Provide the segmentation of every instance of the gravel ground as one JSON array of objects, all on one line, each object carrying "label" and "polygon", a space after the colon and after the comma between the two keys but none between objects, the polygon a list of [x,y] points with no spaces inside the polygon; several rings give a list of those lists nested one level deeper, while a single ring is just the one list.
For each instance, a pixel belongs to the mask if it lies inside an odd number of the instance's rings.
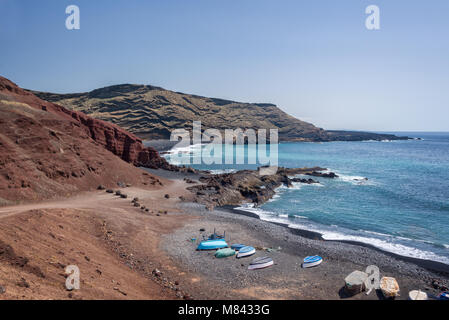
[{"label": "gravel ground", "polygon": [[[436,279],[447,286],[448,280],[447,274],[436,274],[414,263],[368,247],[340,242],[317,240],[306,238],[286,227],[239,214],[228,210],[220,209],[213,211],[206,211],[202,205],[191,203],[182,203],[181,208],[185,213],[199,217],[173,233],[166,236],[161,242],[161,246],[182,269],[198,275],[202,280],[195,286],[196,298],[300,299],[378,299],[383,297],[380,292],[372,293],[368,296],[362,293],[353,297],[347,297],[342,290],[345,277],[354,270],[364,271],[368,265],[375,265],[379,267],[382,276],[392,276],[396,278],[401,288],[401,299],[406,299],[410,290],[420,289],[432,294],[438,294],[439,290],[433,288],[432,281]],[[225,230],[228,243],[244,243],[260,249],[251,257],[237,259],[233,257],[218,259],[214,257],[214,251],[195,251],[197,244],[188,240],[192,238],[201,239],[201,227],[206,229],[205,234],[211,234],[215,229],[222,234]],[[253,271],[247,270],[249,264],[255,257],[268,256],[273,258],[275,265],[266,269]],[[323,257],[324,261],[320,266],[309,269],[301,269],[301,262],[305,256],[317,254]],[[261,248],[275,248],[271,252]]]}]

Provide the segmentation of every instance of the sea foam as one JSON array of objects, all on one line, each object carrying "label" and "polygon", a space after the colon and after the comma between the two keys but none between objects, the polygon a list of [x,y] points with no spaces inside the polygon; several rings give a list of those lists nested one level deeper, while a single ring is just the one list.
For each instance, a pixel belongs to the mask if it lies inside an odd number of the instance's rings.
[{"label": "sea foam", "polygon": [[[428,260],[449,264],[449,258],[438,255],[430,251],[403,244],[403,242],[414,241],[414,240],[405,238],[397,237],[381,233],[371,231],[359,230],[357,232],[339,227],[335,225],[331,226],[327,226],[316,224],[312,222],[303,216],[279,214],[256,207],[252,204],[246,204],[237,208],[237,209],[257,214],[261,220],[269,222],[281,223],[286,224],[290,228],[315,232],[321,234],[323,239],[337,241],[352,241],[370,245],[382,250],[402,256],[419,259]],[[443,245],[448,249],[449,245]]]}]

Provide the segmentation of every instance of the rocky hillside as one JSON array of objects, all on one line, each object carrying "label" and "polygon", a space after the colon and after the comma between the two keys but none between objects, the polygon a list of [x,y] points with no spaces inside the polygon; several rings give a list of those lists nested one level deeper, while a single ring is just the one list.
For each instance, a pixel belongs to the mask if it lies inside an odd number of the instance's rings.
[{"label": "rocky hillside", "polygon": [[391,139],[398,139],[394,136],[377,135],[370,133],[362,137],[358,134],[349,133],[345,134],[330,134],[326,131],[311,124],[297,119],[287,114],[273,104],[245,103],[204,97],[175,92],[152,86],[124,84],[99,89],[84,93],[64,94],[58,94],[39,92],[32,92],[45,100],[51,101],[62,105],[68,109],[81,111],[95,118],[112,122],[144,139],[169,139],[172,129],[192,129],[192,121],[202,121],[202,129],[213,128],[221,129],[252,128],[278,129],[280,141],[321,141],[346,140],[363,140],[367,138],[376,140]]},{"label": "rocky hillside", "polygon": [[100,184],[117,186],[118,182],[137,184],[154,184],[154,179],[135,167],[140,166],[155,168],[169,166],[154,149],[144,147],[140,139],[115,125],[89,117],[80,112],[68,110],[56,104],[42,100],[7,79],[0,77],[0,205],[13,201],[34,200],[66,195],[74,192],[96,188]]}]

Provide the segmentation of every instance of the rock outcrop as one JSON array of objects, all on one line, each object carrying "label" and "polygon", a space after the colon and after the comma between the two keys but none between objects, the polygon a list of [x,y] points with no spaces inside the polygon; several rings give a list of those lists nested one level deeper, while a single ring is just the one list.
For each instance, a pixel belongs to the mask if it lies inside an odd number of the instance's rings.
[{"label": "rock outcrop", "polygon": [[319,167],[309,168],[281,168],[276,169],[278,170],[272,174],[266,175],[261,175],[259,170],[243,170],[231,173],[215,175],[199,172],[202,176],[199,180],[202,184],[192,186],[187,189],[196,194],[196,200],[200,203],[205,204],[208,208],[212,208],[216,206],[233,205],[239,205],[246,202],[254,203],[256,205],[262,204],[272,198],[276,191],[274,190],[282,185],[292,187],[294,182],[310,184],[319,182],[312,179],[306,179],[293,176],[298,175],[306,175],[310,173],[316,173],[327,170]]},{"label": "rock outcrop", "polygon": [[310,176],[321,177],[334,179],[332,178],[338,178],[338,175],[333,172],[325,172],[314,171],[306,173],[305,173],[306,175]]}]

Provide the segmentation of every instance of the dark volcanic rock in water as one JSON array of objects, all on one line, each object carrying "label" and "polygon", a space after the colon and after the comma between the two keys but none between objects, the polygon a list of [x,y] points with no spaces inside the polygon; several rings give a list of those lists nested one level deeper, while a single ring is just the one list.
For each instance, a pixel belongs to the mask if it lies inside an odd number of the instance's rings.
[{"label": "dark volcanic rock in water", "polygon": [[308,184],[315,184],[320,182],[315,180],[308,178],[310,179],[296,178],[291,178],[290,180],[293,182],[298,182]]},{"label": "dark volcanic rock in water", "polygon": [[315,171],[306,173],[304,174],[306,175],[319,177],[328,178],[336,178],[339,176],[334,173],[335,172],[324,173],[322,172]]},{"label": "dark volcanic rock in water", "polygon": [[317,167],[313,168],[278,168],[274,174],[266,175],[261,175],[258,170],[243,170],[232,173],[214,175],[203,173],[203,176],[199,179],[203,184],[190,187],[187,189],[196,194],[196,200],[208,206],[239,205],[244,202],[250,202],[259,205],[267,201],[273,197],[275,193],[275,189],[282,185],[291,187],[293,182],[298,182],[310,184],[318,182],[311,179],[289,178],[289,176],[293,176],[299,174],[304,174],[322,171],[327,169]]}]

